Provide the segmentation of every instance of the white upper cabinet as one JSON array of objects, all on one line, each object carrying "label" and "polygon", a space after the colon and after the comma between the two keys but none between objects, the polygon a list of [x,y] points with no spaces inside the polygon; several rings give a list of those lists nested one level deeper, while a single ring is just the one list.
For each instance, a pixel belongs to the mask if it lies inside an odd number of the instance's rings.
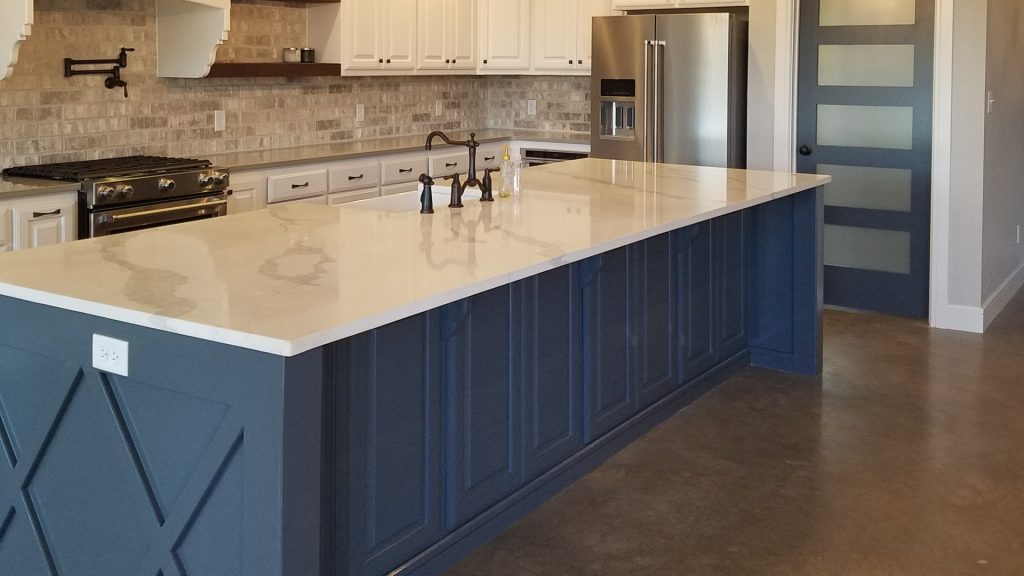
[{"label": "white upper cabinet", "polygon": [[342,4],[342,71],[374,71],[378,73],[405,72],[415,69],[417,62],[417,0],[345,0]]},{"label": "white upper cabinet", "polygon": [[34,13],[34,0],[0,0],[0,53],[0,80],[6,77],[13,71],[13,67],[17,60],[18,52],[21,42],[28,38],[31,32]]},{"label": "white upper cabinet", "polygon": [[479,68],[481,72],[525,71],[531,68],[530,48],[531,42],[531,0],[479,0],[480,60]]},{"label": "white upper cabinet", "polygon": [[612,15],[611,0],[545,0],[533,4],[533,65],[535,70],[553,70],[583,72],[588,72],[591,67],[591,57],[592,19],[597,16]]},{"label": "white upper cabinet", "polygon": [[418,33],[419,39],[418,70],[452,70],[473,71],[477,68],[476,49],[476,32],[477,24],[476,0],[418,0]]}]

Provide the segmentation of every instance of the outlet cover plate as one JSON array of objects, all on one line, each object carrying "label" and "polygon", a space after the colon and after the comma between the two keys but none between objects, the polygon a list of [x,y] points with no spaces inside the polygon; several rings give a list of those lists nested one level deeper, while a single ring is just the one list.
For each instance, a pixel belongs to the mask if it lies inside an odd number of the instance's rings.
[{"label": "outlet cover plate", "polygon": [[356,106],[355,122],[361,122],[365,121],[365,105],[359,102]]},{"label": "outlet cover plate", "polygon": [[127,377],[129,372],[129,344],[130,343],[94,333],[92,353],[93,367],[98,370],[109,373]]},{"label": "outlet cover plate", "polygon": [[537,113],[537,100],[527,100],[527,112],[529,116],[535,116]]}]

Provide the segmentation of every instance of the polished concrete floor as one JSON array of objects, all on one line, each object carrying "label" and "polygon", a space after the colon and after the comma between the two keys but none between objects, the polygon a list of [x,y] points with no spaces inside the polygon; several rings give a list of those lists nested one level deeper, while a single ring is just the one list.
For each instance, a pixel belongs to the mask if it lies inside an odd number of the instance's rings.
[{"label": "polished concrete floor", "polygon": [[714,575],[859,576],[1024,575],[1024,296],[1019,296],[985,336],[930,330],[922,322],[834,311],[826,313],[825,375],[821,380],[794,377],[753,369],[744,371],[681,412],[473,554],[449,572],[449,576],[598,575]]}]

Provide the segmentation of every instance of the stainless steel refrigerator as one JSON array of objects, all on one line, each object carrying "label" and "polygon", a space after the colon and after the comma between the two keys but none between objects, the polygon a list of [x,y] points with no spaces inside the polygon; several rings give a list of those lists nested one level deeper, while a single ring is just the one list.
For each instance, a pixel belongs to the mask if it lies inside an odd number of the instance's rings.
[{"label": "stainless steel refrigerator", "polygon": [[600,158],[739,168],[746,166],[746,116],[748,21],[743,15],[734,13],[690,13],[682,14],[598,17],[593,20],[592,118],[592,156]]}]

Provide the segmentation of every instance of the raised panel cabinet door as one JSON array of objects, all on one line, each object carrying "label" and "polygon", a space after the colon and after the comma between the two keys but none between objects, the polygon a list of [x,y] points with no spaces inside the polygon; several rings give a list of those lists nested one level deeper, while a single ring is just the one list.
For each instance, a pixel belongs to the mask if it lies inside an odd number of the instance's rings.
[{"label": "raised panel cabinet door", "polygon": [[634,284],[638,296],[632,299],[637,306],[638,337],[635,364],[641,407],[648,406],[663,398],[677,388],[679,381],[677,365],[678,327],[676,322],[679,284],[677,273],[680,250],[675,236],[671,234],[661,234],[642,243],[638,251],[638,262],[634,269],[637,275]]},{"label": "raised panel cabinet door", "polygon": [[480,0],[481,33],[480,70],[530,70],[531,14],[531,0]]},{"label": "raised panel cabinet door", "polygon": [[675,6],[675,0],[613,0],[613,8],[621,10],[629,10],[645,8],[667,8]]},{"label": "raised panel cabinet door", "polygon": [[383,0],[381,4],[382,10],[384,49],[383,54],[385,70],[414,70],[417,63],[417,0]]},{"label": "raised panel cabinet door", "polygon": [[579,0],[547,0],[534,3],[532,32],[533,42],[533,67],[538,70],[575,70],[577,66],[577,47],[578,9]]},{"label": "raised panel cabinet door", "polygon": [[59,244],[77,239],[77,208],[74,196],[66,197],[62,196],[57,198],[29,199],[12,207],[13,235],[13,250],[19,250]]},{"label": "raised panel cabinet door", "polygon": [[13,245],[12,230],[13,226],[12,219],[12,212],[10,208],[4,206],[0,206],[0,253],[7,252],[13,250]]},{"label": "raised panel cabinet door", "polygon": [[629,246],[586,259],[579,264],[582,304],[582,318],[584,410],[584,435],[586,442],[590,443],[627,420],[637,412],[637,392],[633,380],[633,305],[634,289],[630,286],[632,277],[630,266],[634,263]]},{"label": "raised panel cabinet door", "polygon": [[241,188],[236,186],[232,188],[232,193],[228,198],[227,210],[229,215],[234,214],[249,212],[255,209],[255,205],[256,187],[249,187]]},{"label": "raised panel cabinet door", "polygon": [[715,265],[713,249],[712,225],[710,221],[689,226],[677,232],[681,246],[681,260],[683,268],[681,275],[680,303],[678,313],[681,337],[681,379],[684,384],[692,381],[712,368],[718,360],[715,305]]},{"label": "raised panel cabinet door", "polygon": [[593,18],[612,15],[611,0],[578,0],[579,4],[576,53],[578,70],[590,71],[592,67],[592,40]]},{"label": "raised panel cabinet door", "polygon": [[717,323],[718,353],[718,360],[723,361],[747,348],[749,317],[747,305],[748,284],[749,278],[746,244],[749,237],[748,226],[750,222],[748,214],[744,211],[727,215],[715,220],[715,258],[720,269],[716,311],[718,315]]},{"label": "raised panel cabinet door", "polygon": [[510,286],[504,286],[443,307],[444,376],[446,395],[446,435],[447,503],[446,526],[450,530],[463,524],[516,490],[522,484],[521,419],[518,368],[514,360],[518,341],[518,322],[513,323],[513,303]]},{"label": "raised panel cabinet door", "polygon": [[338,398],[338,447],[346,447],[347,463],[338,466],[338,518],[350,522],[338,530],[338,549],[347,551],[339,562],[338,573],[356,576],[385,574],[443,537],[442,430],[442,397],[440,325],[438,312],[427,312],[343,341],[337,348],[339,372],[336,387]]},{"label": "raised panel cabinet door", "polygon": [[582,392],[580,344],[581,318],[577,296],[576,267],[564,266],[520,282],[516,287],[521,301],[522,341],[523,455],[526,480],[531,480],[571,457],[584,447],[582,435]]},{"label": "raised panel cabinet door", "polygon": [[418,0],[417,12],[418,26],[418,35],[417,68],[423,70],[444,70],[449,68],[451,57],[448,53],[449,37],[451,29],[448,18],[450,0]]},{"label": "raised panel cabinet door", "polygon": [[343,69],[348,70],[376,70],[381,68],[382,38],[383,27],[381,23],[382,3],[378,0],[346,0],[342,5],[342,19],[345,38],[343,40]]},{"label": "raised panel cabinet door", "polygon": [[477,0],[446,0],[449,6],[449,21],[451,25],[448,30],[448,54],[452,60],[451,68],[458,70],[474,70],[478,67],[477,48],[478,41],[477,36],[478,23],[477,18]]}]

